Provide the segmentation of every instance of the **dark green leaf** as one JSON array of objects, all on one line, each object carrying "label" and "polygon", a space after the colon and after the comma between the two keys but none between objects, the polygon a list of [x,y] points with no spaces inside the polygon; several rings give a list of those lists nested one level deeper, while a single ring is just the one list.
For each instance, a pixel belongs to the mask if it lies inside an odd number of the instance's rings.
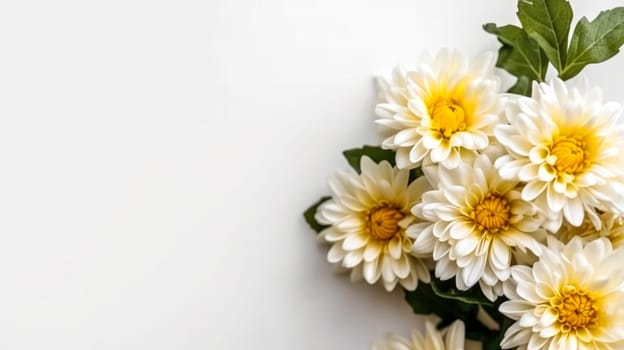
[{"label": "dark green leaf", "polygon": [[389,162],[393,167],[395,164],[395,152],[391,150],[386,150],[376,146],[365,145],[361,148],[356,148],[343,151],[343,154],[352,168],[356,170],[359,174],[361,172],[360,163],[362,157],[367,156],[372,159],[375,163],[379,163],[384,160]]},{"label": "dark green leaf", "polygon": [[444,324],[449,324],[458,319],[466,319],[475,316],[478,310],[477,305],[464,303],[439,297],[433,290],[430,284],[420,283],[415,291],[406,291],[405,298],[407,302],[412,308],[415,313],[422,314],[429,314],[433,313],[439,316]]},{"label": "dark green leaf", "polygon": [[589,22],[585,17],[581,18],[575,28],[571,41],[565,68],[560,74],[561,79],[566,80],[578,74],[586,65],[605,61],[619,52],[619,48],[624,44],[624,7],[619,7],[611,10],[601,12],[593,21]]},{"label": "dark green leaf", "polygon": [[482,341],[482,350],[499,350],[501,349],[500,344],[501,338],[500,340],[498,335],[494,335],[496,336],[488,337]]},{"label": "dark green leaf", "polygon": [[452,299],[443,298],[435,294],[430,284],[420,283],[418,287],[415,291],[405,291],[405,298],[407,302],[412,308],[415,313],[422,314],[436,314],[441,320],[437,327],[441,328],[446,327],[456,320],[461,319],[466,327],[466,336],[471,339],[481,341],[486,338],[492,336],[490,330],[478,321],[477,316],[479,306],[476,304],[466,303]]},{"label": "dark green leaf", "polygon": [[420,167],[416,167],[418,168],[411,169],[409,175],[409,181],[410,183],[414,180],[424,175],[424,174],[421,168]]},{"label": "dark green leaf", "polygon": [[548,64],[548,60],[543,51],[539,46],[523,29],[513,25],[509,25],[498,27],[492,23],[483,25],[483,29],[487,32],[496,35],[498,40],[504,45],[500,48],[496,66],[506,70],[510,73],[517,77],[523,76],[533,80],[543,81],[546,75]]},{"label": "dark green leaf", "polygon": [[526,96],[531,96],[532,88],[532,80],[524,76],[522,76],[518,78],[516,82],[507,92],[513,93]]},{"label": "dark green leaf", "polygon": [[494,320],[499,324],[503,322],[506,317],[499,311],[499,307],[501,303],[507,300],[507,299],[503,297],[501,297],[493,304],[495,305],[482,305],[483,310]]},{"label": "dark green leaf", "polygon": [[328,227],[328,225],[324,225],[318,222],[315,217],[318,207],[324,202],[330,199],[332,197],[326,196],[323,197],[317,202],[306,210],[303,215],[306,221],[315,232],[319,233],[324,229]]},{"label": "dark green leaf", "polygon": [[[421,314],[427,314],[436,313],[439,306],[439,302],[435,296],[430,286],[423,283],[419,283],[418,288],[413,291],[405,291],[405,298],[407,303],[411,306],[414,313]],[[442,310],[438,310],[441,312]]]},{"label": "dark green leaf", "polygon": [[518,17],[524,29],[530,37],[534,39],[544,51],[546,55],[558,72],[562,71],[566,62],[566,57],[568,41],[568,37],[573,14],[571,6],[569,2],[565,0],[519,0],[518,5]]},{"label": "dark green leaf", "polygon": [[434,278],[431,282],[431,287],[434,293],[442,298],[454,300],[458,301],[462,303],[492,306],[495,305],[483,295],[478,286],[473,287],[466,291],[462,291],[456,288],[454,280],[441,281]]},{"label": "dark green leaf", "polygon": [[482,350],[501,350],[500,344],[503,338],[506,331],[514,322],[510,319],[505,317],[501,324],[500,330],[493,332],[491,336],[485,337],[482,342],[483,344]]}]

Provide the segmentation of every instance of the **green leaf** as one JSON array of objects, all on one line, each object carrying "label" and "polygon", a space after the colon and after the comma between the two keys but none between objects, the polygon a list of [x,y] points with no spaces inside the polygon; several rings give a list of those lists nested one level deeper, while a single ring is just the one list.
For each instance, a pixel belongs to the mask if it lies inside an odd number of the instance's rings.
[{"label": "green leaf", "polygon": [[415,313],[422,314],[435,314],[440,317],[442,326],[447,325],[458,319],[469,319],[476,316],[478,310],[478,306],[474,304],[469,304],[443,298],[435,294],[430,284],[420,283],[415,291],[405,291],[405,298],[407,302],[412,308]]},{"label": "green leaf", "polygon": [[324,225],[318,222],[315,217],[318,207],[324,202],[330,199],[332,197],[326,196],[321,198],[321,199],[306,210],[303,215],[306,221],[309,225],[315,232],[319,233],[326,228],[330,226]]},{"label": "green leaf", "polygon": [[405,291],[405,298],[407,302],[412,308],[415,313],[422,314],[436,314],[441,320],[437,328],[442,328],[447,326],[459,319],[463,321],[466,327],[466,336],[471,339],[483,341],[485,339],[492,336],[492,332],[486,327],[478,321],[477,316],[479,305],[470,303],[466,303],[458,300],[444,298],[436,294],[430,284],[420,283],[415,291]]},{"label": "green leaf", "polygon": [[483,25],[483,29],[487,32],[496,35],[498,39],[503,45],[500,49],[496,65],[517,77],[526,77],[533,80],[544,81],[548,65],[548,60],[545,54],[536,41],[531,38],[523,29],[513,25],[509,25],[498,27],[493,23]]},{"label": "green leaf", "polygon": [[491,337],[488,337],[482,341],[482,350],[499,350],[501,349],[500,344],[500,340],[501,342],[502,338],[499,339],[499,336],[495,336]]},{"label": "green leaf", "polygon": [[495,321],[499,324],[501,324],[504,320],[507,317],[499,311],[499,307],[503,302],[509,300],[504,297],[499,297],[501,298],[497,299],[494,305],[481,305],[484,311]]},{"label": "green leaf", "polygon": [[560,72],[562,71],[566,62],[566,57],[568,41],[568,37],[573,14],[571,6],[569,2],[565,0],[519,0],[518,5],[518,17],[524,29],[530,37],[534,39],[544,51],[546,55],[555,68]]},{"label": "green leaf", "polygon": [[478,285],[465,291],[458,290],[455,286],[454,280],[441,281],[435,278],[433,278],[431,282],[431,287],[434,293],[442,298],[454,300],[464,303],[470,304],[494,306],[494,303],[492,302],[483,295]]},{"label": "green leaf", "polygon": [[500,326],[500,330],[496,331],[497,332],[492,332],[492,336],[485,337],[482,342],[483,343],[482,350],[501,350],[500,344],[502,340],[507,329],[512,325],[514,321],[506,317],[505,317]]},{"label": "green leaf", "polygon": [[423,176],[424,174],[421,168],[422,167],[416,167],[418,168],[411,169],[409,174],[409,178],[408,182],[410,183],[414,180],[418,178]]},{"label": "green leaf", "polygon": [[578,74],[586,65],[605,61],[619,52],[619,48],[624,44],[624,7],[620,7],[601,12],[591,23],[586,17],[581,18],[575,28],[571,41],[565,68],[560,74],[561,79],[566,80]]},{"label": "green leaf", "polygon": [[395,164],[395,152],[391,150],[386,150],[376,146],[365,145],[361,148],[356,148],[343,151],[344,156],[353,169],[354,169],[359,173],[361,173],[360,164],[361,159],[363,156],[367,156],[372,159],[375,163],[379,163],[384,160],[389,162],[393,167]]},{"label": "green leaf", "polygon": [[512,93],[519,94],[517,95],[531,96],[532,88],[532,80],[524,76],[520,76],[517,80],[516,82],[507,92]]},{"label": "green leaf", "polygon": [[435,296],[430,286],[423,283],[419,283],[417,289],[413,291],[409,291],[405,290],[405,299],[407,303],[411,306],[414,313],[421,314],[429,314],[433,313],[442,312],[442,309],[438,309],[440,303]]}]

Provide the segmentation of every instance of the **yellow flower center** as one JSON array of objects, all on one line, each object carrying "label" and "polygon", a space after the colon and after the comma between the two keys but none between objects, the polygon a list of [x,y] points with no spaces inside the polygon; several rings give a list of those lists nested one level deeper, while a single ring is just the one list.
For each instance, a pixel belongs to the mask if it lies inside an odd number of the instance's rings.
[{"label": "yellow flower center", "polygon": [[432,122],[432,127],[440,131],[445,138],[450,138],[455,132],[465,130],[466,128],[464,108],[452,99],[443,99],[436,102],[431,110]]},{"label": "yellow flower center", "polygon": [[559,315],[558,320],[562,327],[563,332],[591,326],[597,323],[597,309],[593,303],[592,299],[584,292],[570,286],[567,286],[568,291],[564,291],[563,299],[557,302],[558,305],[556,307]]},{"label": "yellow flower center", "polygon": [[382,205],[371,210],[368,216],[367,225],[370,235],[377,239],[384,240],[392,238],[402,229],[398,223],[406,216],[398,208],[387,205]]},{"label": "yellow flower center", "polygon": [[509,220],[511,215],[509,202],[504,198],[494,194],[488,194],[473,210],[470,216],[478,226],[480,230],[495,233],[501,230],[507,230],[509,226]]},{"label": "yellow flower center", "polygon": [[574,138],[567,137],[563,136],[556,139],[551,149],[551,154],[557,157],[554,166],[557,171],[571,174],[575,174],[582,171],[588,163],[588,153],[585,143]]}]

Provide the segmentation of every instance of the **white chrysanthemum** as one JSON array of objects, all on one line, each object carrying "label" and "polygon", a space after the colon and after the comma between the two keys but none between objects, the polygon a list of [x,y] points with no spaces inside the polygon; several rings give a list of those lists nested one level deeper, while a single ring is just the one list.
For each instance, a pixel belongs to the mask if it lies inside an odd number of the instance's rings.
[{"label": "white chrysanthemum", "polygon": [[442,167],[426,167],[426,176],[436,189],[425,193],[422,198],[422,202],[414,207],[412,211],[417,217],[428,221],[410,226],[407,231],[409,236],[415,238],[414,251],[421,254],[431,252],[436,263],[435,273],[437,277],[444,280],[456,277],[456,287],[464,291],[479,282],[483,292],[492,301],[502,294],[502,283],[509,278],[513,254],[516,249],[526,252],[526,248],[538,255],[541,249],[537,239],[545,233],[539,228],[543,220],[535,206],[521,199],[517,181],[502,179],[493,164],[493,160],[486,153],[477,157],[473,164],[462,164],[453,170]]},{"label": "white chrysanthemum", "polygon": [[372,349],[375,350],[463,350],[465,341],[465,327],[462,321],[458,320],[442,332],[437,330],[434,322],[428,319],[425,323],[425,335],[416,329],[412,331],[411,339],[406,339],[397,335],[389,335],[384,342],[375,344]]},{"label": "white chrysanthemum", "polygon": [[576,227],[565,222],[556,234],[557,238],[564,243],[567,243],[575,237],[580,237],[585,244],[601,237],[604,237],[610,240],[614,248],[619,248],[624,247],[624,217],[616,215],[612,213],[600,213],[601,229],[596,229],[592,222],[586,218],[580,226]]},{"label": "white chrysanthemum", "polygon": [[555,233],[561,225],[563,217],[574,226],[580,226],[586,214],[598,230],[601,224],[596,209],[624,214],[623,179],[624,162],[623,137],[624,126],[618,123],[621,107],[618,103],[603,104],[600,89],[596,88],[590,89],[585,81],[568,89],[561,80],[555,79],[549,84],[533,84],[533,98],[519,97],[510,103],[505,113],[510,125],[500,125],[495,128],[495,136],[510,152],[495,163],[504,178],[515,178],[527,183],[522,192],[522,197],[528,201],[533,201],[552,218],[549,230]]},{"label": "white chrysanthemum", "polygon": [[429,282],[430,276],[426,261],[411,255],[412,241],[405,233],[405,228],[416,219],[409,210],[420,201],[422,193],[430,187],[424,178],[417,179],[408,185],[409,171],[394,168],[386,161],[377,164],[367,157],[361,157],[361,174],[338,173],[330,182],[333,198],[323,203],[318,209],[316,217],[319,222],[330,226],[321,233],[321,238],[333,244],[328,253],[328,260],[332,263],[339,263],[347,269],[352,269],[351,277],[354,281],[362,278],[371,285],[381,280],[387,291],[393,290],[398,283],[408,290],[416,289],[418,280]]},{"label": "white chrysanthemum", "polygon": [[512,280],[516,288],[506,288],[505,294],[510,300],[500,306],[501,312],[516,321],[506,332],[501,344],[503,348],[566,350],[601,350],[622,349],[624,345],[624,270],[622,264],[624,260],[624,250],[613,250],[609,240],[602,238],[591,242],[584,246],[580,238],[573,239],[566,245],[552,237],[548,237],[548,248],[543,249],[540,260],[531,267],[525,266],[512,266]]},{"label": "white chrysanthemum", "polygon": [[383,148],[397,150],[396,160],[398,168],[411,168],[430,161],[440,163],[449,168],[453,168],[463,161],[474,158],[476,151],[485,149],[490,141],[488,136],[493,136],[493,128],[499,121],[499,114],[502,110],[502,103],[499,91],[499,81],[493,72],[495,56],[489,52],[474,60],[470,60],[457,51],[440,50],[436,55],[425,54],[419,64],[413,68],[405,67],[396,68],[391,77],[381,77],[379,81],[381,102],[376,106],[377,122],[382,126]]}]

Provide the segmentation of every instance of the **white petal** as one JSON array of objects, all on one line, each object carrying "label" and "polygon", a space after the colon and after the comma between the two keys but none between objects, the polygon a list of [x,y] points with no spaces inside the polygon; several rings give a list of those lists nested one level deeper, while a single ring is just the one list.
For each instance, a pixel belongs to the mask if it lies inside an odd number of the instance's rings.
[{"label": "white petal", "polygon": [[372,261],[378,257],[382,249],[381,245],[376,243],[371,243],[366,246],[363,257],[364,261],[368,262]]},{"label": "white petal", "polygon": [[343,259],[346,254],[346,252],[342,249],[340,244],[334,244],[330,249],[328,252],[327,258],[330,263],[335,263],[339,262]]},{"label": "white petal", "polygon": [[397,276],[402,279],[407,278],[410,272],[410,266],[409,261],[407,255],[403,255],[398,259],[391,259],[391,263],[392,267],[393,270],[396,275]]},{"label": "white petal", "polygon": [[347,253],[344,258],[342,263],[343,267],[348,268],[352,268],[356,266],[361,263],[363,254],[363,250],[358,250],[360,251],[352,251]]},{"label": "white petal", "polygon": [[554,211],[560,211],[565,205],[567,201],[564,195],[555,191],[554,186],[550,185],[552,186],[548,186],[547,191],[547,200],[549,208]]},{"label": "white petal", "polygon": [[451,150],[450,146],[442,144],[438,147],[432,150],[431,151],[430,156],[432,161],[438,163],[444,161],[448,156]]},{"label": "white petal", "polygon": [[401,131],[394,136],[394,144],[399,145],[404,147],[414,145],[421,137],[421,136],[417,131],[416,129],[407,129]]},{"label": "white petal", "polygon": [[522,199],[527,201],[531,201],[538,197],[547,187],[548,183],[537,180],[535,180],[526,184],[522,191]]},{"label": "white petal", "polygon": [[450,350],[452,349],[463,350],[464,346],[465,338],[465,328],[464,324],[461,320],[457,320],[448,328],[447,333],[445,339],[445,349]]},{"label": "white petal", "polygon": [[484,254],[476,257],[473,264],[462,271],[461,278],[467,287],[470,287],[476,284],[481,277],[483,273],[485,267],[486,259],[486,255]]},{"label": "white petal", "polygon": [[402,247],[401,238],[399,235],[395,235],[388,243],[387,247],[389,252],[392,259],[399,259],[402,253]]},{"label": "white petal", "polygon": [[381,261],[381,269],[383,282],[390,283],[397,281],[397,277],[394,273],[392,268],[391,259],[390,257],[386,256],[384,256]]},{"label": "white petal", "polygon": [[563,208],[563,214],[567,221],[574,226],[578,227],[582,224],[584,217],[584,212],[583,205],[581,199],[577,197],[578,198],[570,199],[568,200],[566,205]]},{"label": "white petal", "polygon": [[460,240],[456,243],[454,247],[454,251],[456,256],[466,256],[472,254],[479,243],[479,237],[475,237],[475,235],[471,235]]},{"label": "white petal", "polygon": [[364,263],[363,272],[363,276],[366,281],[370,284],[372,284],[376,283],[379,279],[381,275],[381,270],[380,265],[381,259],[377,259],[372,261]]},{"label": "white petal", "polygon": [[355,234],[351,234],[346,237],[342,244],[342,248],[346,251],[350,251],[358,249],[366,245],[369,239],[369,236],[365,234],[361,234],[357,233]]},{"label": "white petal", "polygon": [[504,242],[503,240],[495,237],[492,241],[491,251],[492,253],[492,262],[495,267],[499,269],[504,269],[509,268],[511,260],[510,249]]}]

